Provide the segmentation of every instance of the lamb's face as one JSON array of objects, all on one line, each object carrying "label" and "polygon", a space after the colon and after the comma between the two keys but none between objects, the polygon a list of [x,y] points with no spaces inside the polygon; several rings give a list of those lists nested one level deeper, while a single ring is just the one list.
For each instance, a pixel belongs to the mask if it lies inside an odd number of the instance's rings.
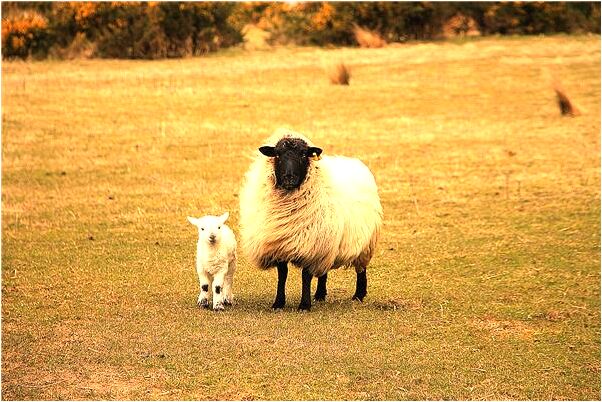
[{"label": "lamb's face", "polygon": [[201,218],[187,217],[189,222],[196,226],[197,226],[199,235],[199,242],[208,244],[208,245],[212,246],[220,244],[224,225],[229,215],[227,212],[220,217],[208,215]]},{"label": "lamb's face", "polygon": [[258,149],[264,155],[274,159],[274,171],[276,179],[276,187],[288,191],[293,191],[299,188],[306,178],[311,157],[317,157],[321,154],[322,150],[316,147],[310,147],[304,140],[297,138],[283,138],[277,142],[275,146],[263,146]]}]

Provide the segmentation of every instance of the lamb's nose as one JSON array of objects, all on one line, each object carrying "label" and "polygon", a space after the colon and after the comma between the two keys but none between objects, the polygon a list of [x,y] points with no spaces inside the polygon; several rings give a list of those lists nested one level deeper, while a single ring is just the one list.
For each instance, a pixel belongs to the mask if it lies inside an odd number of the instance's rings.
[{"label": "lamb's nose", "polygon": [[214,243],[216,238],[214,234],[211,234],[209,237],[209,241],[212,243]]}]

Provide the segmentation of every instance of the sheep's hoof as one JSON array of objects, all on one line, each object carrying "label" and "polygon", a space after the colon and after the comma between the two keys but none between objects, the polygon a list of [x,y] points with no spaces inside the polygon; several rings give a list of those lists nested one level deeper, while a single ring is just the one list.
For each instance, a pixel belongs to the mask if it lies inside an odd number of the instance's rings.
[{"label": "sheep's hoof", "polygon": [[359,295],[355,294],[352,298],[352,300],[356,301],[363,302],[363,300],[365,296],[366,295]]},{"label": "sheep's hoof", "polygon": [[272,306],[272,309],[276,310],[280,310],[284,308],[285,306],[285,300],[276,299]]},{"label": "sheep's hoof", "polygon": [[316,293],[314,296],[314,300],[317,301],[325,301],[326,297],[326,293]]},{"label": "sheep's hoof", "polygon": [[200,308],[208,308],[209,306],[209,304],[208,299],[204,298],[205,299],[198,299],[197,302],[197,306]]},{"label": "sheep's hoof", "polygon": [[213,310],[216,311],[223,311],[225,309],[224,304],[225,303],[219,303],[214,306],[213,305]]},{"label": "sheep's hoof", "polygon": [[301,303],[298,308],[298,311],[301,312],[309,312],[311,308],[311,304],[309,303]]},{"label": "sheep's hoof", "polygon": [[232,302],[228,300],[224,300],[224,306],[232,306],[233,303]]}]

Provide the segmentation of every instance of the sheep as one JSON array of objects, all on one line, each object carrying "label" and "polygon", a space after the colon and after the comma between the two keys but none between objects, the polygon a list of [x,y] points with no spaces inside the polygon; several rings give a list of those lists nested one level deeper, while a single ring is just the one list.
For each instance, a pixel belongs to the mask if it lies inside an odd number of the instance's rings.
[{"label": "sheep", "polygon": [[278,268],[278,283],[275,301],[271,308],[280,309],[285,306],[285,287],[289,262],[302,269],[302,295],[299,310],[311,310],[310,290],[312,277],[318,277],[318,285],[314,297],[318,302],[326,299],[327,271],[344,266],[354,266],[356,271],[356,289],[352,299],[362,301],[367,293],[366,269],[375,251],[382,222],[383,213],[374,177],[368,168],[358,159],[340,156],[322,156],[322,149],[314,146],[308,138],[291,130],[279,129],[261,146],[244,178],[240,194],[240,226],[243,250],[250,261],[261,269]]},{"label": "sheep", "polygon": [[210,215],[199,218],[187,216],[188,221],[198,228],[198,235],[196,261],[196,268],[199,280],[200,292],[197,301],[199,307],[209,307],[208,294],[211,285],[213,293],[213,310],[224,310],[224,305],[231,305],[233,301],[232,286],[233,277],[236,267],[236,249],[237,245],[235,237],[231,229],[225,223],[229,215],[228,211],[219,217]]}]

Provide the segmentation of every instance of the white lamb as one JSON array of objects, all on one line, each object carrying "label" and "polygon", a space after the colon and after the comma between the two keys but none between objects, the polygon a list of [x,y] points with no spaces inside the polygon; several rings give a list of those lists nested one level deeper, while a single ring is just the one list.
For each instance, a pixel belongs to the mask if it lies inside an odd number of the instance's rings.
[{"label": "white lamb", "polygon": [[213,310],[223,310],[225,305],[231,305],[233,301],[232,288],[232,281],[236,266],[236,239],[231,229],[225,223],[230,213],[227,212],[220,216],[205,216],[201,218],[187,217],[188,221],[197,227],[199,235],[197,244],[196,267],[199,280],[200,290],[197,303],[199,307],[209,307],[208,294],[211,285],[213,293]]}]

